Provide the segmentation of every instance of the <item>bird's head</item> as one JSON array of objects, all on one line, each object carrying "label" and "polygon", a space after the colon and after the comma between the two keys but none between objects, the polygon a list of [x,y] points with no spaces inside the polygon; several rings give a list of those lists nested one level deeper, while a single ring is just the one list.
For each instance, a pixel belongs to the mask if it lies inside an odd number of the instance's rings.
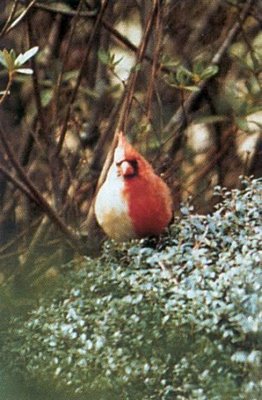
[{"label": "bird's head", "polygon": [[117,174],[125,179],[131,179],[140,175],[144,173],[147,169],[152,169],[148,162],[143,158],[139,152],[135,150],[133,146],[127,141],[122,131],[118,135],[118,143],[114,155],[114,163],[117,169]]}]

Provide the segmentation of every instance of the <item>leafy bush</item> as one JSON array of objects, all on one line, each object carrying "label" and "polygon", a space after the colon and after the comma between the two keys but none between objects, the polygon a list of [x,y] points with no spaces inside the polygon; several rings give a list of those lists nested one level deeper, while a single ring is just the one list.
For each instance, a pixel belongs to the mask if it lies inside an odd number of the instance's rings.
[{"label": "leafy bush", "polygon": [[217,187],[217,193],[223,197],[223,201],[212,215],[204,216],[194,215],[187,205],[182,206],[182,218],[176,219],[168,234],[157,242],[145,240],[120,245],[113,242],[105,242],[103,255],[96,260],[86,259],[80,262],[80,267],[65,266],[61,284],[52,299],[42,299],[39,307],[30,313],[26,321],[15,319],[5,333],[5,343],[2,352],[9,370],[24,375],[25,381],[52,382],[59,389],[67,387],[70,398],[123,399],[164,400],[173,399],[230,400],[259,399],[261,392],[261,352],[262,336],[261,289],[262,277],[259,261],[259,249],[261,241],[260,221],[261,195],[261,180],[244,180],[243,189],[230,192]]}]

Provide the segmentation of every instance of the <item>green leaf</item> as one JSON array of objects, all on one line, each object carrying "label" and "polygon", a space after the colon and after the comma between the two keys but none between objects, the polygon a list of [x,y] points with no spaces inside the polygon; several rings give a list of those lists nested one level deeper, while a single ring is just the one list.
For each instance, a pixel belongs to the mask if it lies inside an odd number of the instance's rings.
[{"label": "green leaf", "polygon": [[199,123],[207,124],[211,124],[219,122],[227,121],[228,119],[228,117],[224,115],[206,115],[208,116],[203,116],[195,119],[193,123],[196,124],[201,124]]},{"label": "green leaf", "polygon": [[10,49],[9,53],[13,61],[14,62],[16,58],[16,54],[14,50],[12,49]]},{"label": "green leaf", "polygon": [[98,57],[101,62],[105,65],[108,65],[110,62],[111,56],[110,58],[110,53],[103,50],[99,50],[98,53]]},{"label": "green leaf", "polygon": [[169,85],[172,86],[176,85],[177,87],[177,81],[175,76],[173,72],[169,74],[165,74],[164,77],[165,82]]},{"label": "green leaf", "polygon": [[8,50],[4,49],[3,52],[4,59],[6,64],[6,66],[9,72],[14,70],[14,66],[15,54],[13,50],[12,51],[11,49],[9,53]]},{"label": "green leaf", "polygon": [[184,86],[184,89],[192,92],[196,92],[199,91],[199,87],[198,86],[194,86],[188,85],[190,86]]},{"label": "green leaf", "polygon": [[193,68],[193,73],[197,75],[201,75],[203,71],[204,68],[203,63],[202,61],[197,61],[199,62],[194,63]]},{"label": "green leaf", "polygon": [[19,68],[15,70],[17,71],[15,72],[27,75],[31,75],[33,74],[33,70],[30,68]]},{"label": "green leaf", "polygon": [[48,105],[50,102],[52,98],[53,94],[53,90],[51,89],[45,89],[47,90],[42,90],[41,93],[41,98],[42,104],[44,107]]},{"label": "green leaf", "polygon": [[204,81],[204,79],[208,79],[218,73],[219,69],[217,65],[211,65],[207,67],[201,74],[201,77]]},{"label": "green leaf", "polygon": [[249,130],[248,126],[248,122],[247,122],[246,118],[244,118],[238,117],[240,118],[236,118],[236,123],[239,128],[244,131],[248,131]]},{"label": "green leaf", "polygon": [[193,76],[192,72],[188,70],[188,69],[181,65],[180,65],[177,70],[176,75],[177,82],[181,85],[185,85],[189,83],[190,83],[190,81]]},{"label": "green leaf", "polygon": [[17,67],[21,66],[22,65],[28,61],[31,58],[38,52],[39,48],[40,47],[37,46],[33,47],[24,53],[19,54],[15,61],[14,65]]}]

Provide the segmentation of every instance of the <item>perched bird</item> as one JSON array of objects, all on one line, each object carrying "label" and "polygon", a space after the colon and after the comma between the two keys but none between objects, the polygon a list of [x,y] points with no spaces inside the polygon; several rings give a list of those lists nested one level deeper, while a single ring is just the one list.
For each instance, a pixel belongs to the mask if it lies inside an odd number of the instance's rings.
[{"label": "perched bird", "polygon": [[152,167],[145,159],[126,139],[122,132],[118,134],[118,143],[115,150],[112,164],[108,171],[107,177],[98,192],[95,202],[95,213],[98,223],[109,237],[119,241],[125,241],[134,238],[141,238],[146,236],[159,235],[168,225],[172,217],[172,200],[170,191],[167,185],[160,177],[156,175]]}]

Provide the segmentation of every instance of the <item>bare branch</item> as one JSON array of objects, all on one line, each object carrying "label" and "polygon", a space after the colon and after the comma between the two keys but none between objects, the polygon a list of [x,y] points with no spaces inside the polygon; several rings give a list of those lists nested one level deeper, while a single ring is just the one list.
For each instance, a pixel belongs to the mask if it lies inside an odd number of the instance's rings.
[{"label": "bare branch", "polygon": [[155,25],[154,38],[154,50],[150,78],[148,87],[147,94],[145,101],[146,107],[147,118],[150,122],[151,118],[151,111],[152,101],[155,83],[158,71],[160,66],[158,61],[160,57],[161,46],[162,42],[163,26],[163,14],[162,16],[163,11],[158,3],[157,12]]},{"label": "bare branch", "polygon": [[73,18],[72,25],[70,31],[69,36],[66,47],[65,52],[63,57],[61,70],[58,77],[55,90],[54,100],[55,108],[55,113],[54,111],[55,116],[54,118],[56,121],[57,117],[57,113],[59,104],[58,104],[63,75],[65,70],[65,65],[66,61],[68,58],[71,46],[72,46],[73,36],[76,29],[77,24],[82,6],[83,4],[83,0],[80,0],[76,12]]},{"label": "bare branch", "polygon": [[68,123],[71,113],[72,104],[74,103],[83,75],[84,67],[86,67],[87,60],[89,56],[96,34],[100,26],[102,18],[104,14],[108,4],[109,0],[104,0],[101,9],[98,14],[92,31],[87,44],[85,54],[84,54],[82,63],[80,67],[76,83],[69,100],[64,121],[59,137],[59,141],[57,146],[56,153],[58,155],[62,148],[66,133]]},{"label": "bare branch", "polygon": [[127,86],[125,91],[126,95],[125,96],[123,106],[120,115],[118,123],[118,129],[125,131],[128,118],[132,104],[135,86],[138,74],[138,70],[137,66],[142,62],[146,49],[153,25],[158,7],[158,1],[154,0],[152,6],[151,13],[148,17],[146,24],[145,29],[142,40],[137,52],[136,60],[136,64],[130,74]]},{"label": "bare branch", "polygon": [[[89,18],[87,19],[93,18],[97,16],[99,10],[97,9],[90,11],[84,11],[78,12],[78,10],[74,11],[75,10],[60,10],[51,6],[36,2],[33,7],[41,10],[56,14],[64,15],[70,17],[75,17],[77,14],[81,18]],[[128,38],[123,35],[116,29],[110,23],[106,18],[102,18],[101,22],[104,28],[113,35],[114,39],[119,43],[123,45],[130,50],[135,53],[139,50]],[[171,69],[159,63],[158,66],[163,72],[170,73]],[[144,59],[151,63],[154,61],[148,54],[144,54]],[[171,71],[174,71],[173,67]]]},{"label": "bare branch", "polygon": [[18,4],[19,0],[15,0],[10,13],[0,33],[0,38],[7,32],[9,25],[10,25],[13,18],[17,9]]},{"label": "bare branch", "polygon": [[[46,130],[46,123],[43,109],[41,99],[40,91],[37,65],[35,60],[34,57],[30,60],[33,72],[32,79],[33,80],[34,94],[37,111],[41,129],[41,133],[46,144],[49,140]],[[33,29],[31,20],[29,14],[27,17],[27,19],[28,39],[29,43],[29,47],[31,48],[35,46],[35,44],[33,36]]]},{"label": "bare branch", "polygon": [[10,173],[6,167],[4,165],[0,164],[0,171],[6,178],[9,181],[17,188],[21,191],[31,200],[39,205],[37,200],[33,195],[22,182],[18,180],[14,175]]},{"label": "bare branch", "polygon": [[[77,237],[65,224],[54,210],[48,203],[32,182],[28,177],[16,157],[12,149],[7,141],[3,130],[0,125],[0,139],[2,143],[8,157],[16,172],[20,178],[23,184],[17,184],[17,181],[14,180],[13,176],[6,174],[7,170],[6,172],[2,167],[2,171],[5,175],[12,183],[16,184],[19,189],[29,196],[31,200],[35,202],[46,214],[49,218],[59,229],[65,236],[69,241],[69,242],[76,250],[80,250],[80,243]],[[26,187],[26,190],[23,189]],[[30,192],[30,195],[27,194]]]},{"label": "bare branch", "polygon": [[[51,12],[56,14],[59,13],[62,15],[64,15],[74,17],[77,13],[77,11],[61,9],[58,9],[51,6],[36,2],[35,5],[35,7],[41,10]],[[81,17],[86,17],[90,18],[91,17],[95,17],[98,15],[99,11],[96,7],[94,10],[90,11],[82,11],[80,14]]]},{"label": "bare branch", "polygon": [[[210,79],[209,78],[202,81],[198,86],[198,91],[193,93],[188,97],[184,103],[183,107],[181,106],[176,112],[165,127],[163,132],[169,136],[171,132],[175,132],[175,134],[172,134],[173,138],[173,141],[171,153],[173,154],[175,150],[179,147],[178,144],[179,141],[186,123],[186,119],[185,115],[188,115],[197,102],[199,101]],[[242,24],[249,15],[249,11],[252,5],[253,0],[248,0],[244,6],[239,18],[233,25],[230,29],[224,41],[215,54],[212,59],[210,65],[219,65],[221,62],[229,47],[233,42],[240,30]]]}]

